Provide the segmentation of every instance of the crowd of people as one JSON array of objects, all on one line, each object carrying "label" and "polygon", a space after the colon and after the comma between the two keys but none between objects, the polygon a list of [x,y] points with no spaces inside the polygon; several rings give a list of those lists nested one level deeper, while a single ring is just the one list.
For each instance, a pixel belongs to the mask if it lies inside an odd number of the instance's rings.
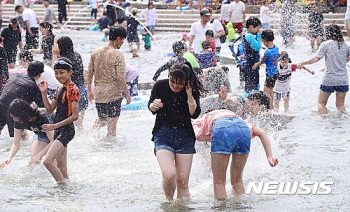
[{"label": "crowd of people", "polygon": [[[245,6],[243,2],[236,0],[230,4],[224,3],[222,10],[222,20],[214,19],[212,8],[206,7],[199,11],[200,20],[192,24],[189,36],[183,34],[183,39],[173,43],[174,56],[166,63],[156,70],[151,83],[152,89],[147,108],[156,116],[152,137],[154,149],[162,174],[164,192],[167,200],[174,200],[175,190],[179,199],[190,197],[189,180],[196,141],[211,142],[211,164],[215,199],[222,200],[227,198],[225,187],[227,167],[232,154],[231,173],[231,182],[234,194],[240,195],[245,193],[242,177],[250,150],[251,138],[259,137],[265,150],[268,162],[272,167],[278,165],[278,160],[273,156],[269,139],[265,131],[245,119],[251,116],[255,116],[261,113],[279,109],[279,101],[283,98],[285,111],[289,110],[290,85],[292,72],[298,69],[304,69],[313,74],[305,65],[314,63],[325,57],[326,67],[318,98],[318,110],[321,115],[327,113],[326,105],[330,95],[336,91],[336,105],[339,112],[345,112],[345,97],[349,87],[346,64],[350,57],[350,50],[344,40],[339,26],[332,24],[324,28],[322,15],[318,12],[316,3],[312,5],[312,11],[309,16],[309,34],[312,48],[318,49],[316,56],[300,63],[292,63],[287,51],[280,51],[275,42],[274,32],[269,29],[270,13],[266,0],[261,10],[261,20],[257,17],[245,18]],[[136,89],[138,77],[137,71],[127,66],[123,53],[119,51],[126,38],[134,57],[138,57],[137,51],[141,48],[138,36],[137,9],[131,9],[131,14],[127,14],[123,10],[126,6],[122,0],[117,3],[111,0],[105,5],[106,25],[101,19],[97,22],[108,29],[108,41],[106,45],[92,51],[87,71],[84,71],[82,57],[74,48],[73,40],[67,36],[57,37],[52,30],[53,19],[58,24],[67,19],[66,0],[59,7],[58,22],[48,2],[44,1],[46,11],[41,23],[33,10],[28,7],[16,5],[14,10],[20,14],[25,24],[20,28],[18,16],[11,18],[9,26],[1,31],[0,64],[0,132],[7,125],[13,143],[7,159],[0,164],[0,169],[9,164],[19,149],[21,139],[27,139],[26,129],[37,134],[32,145],[30,165],[42,162],[58,183],[63,184],[69,179],[67,171],[67,146],[74,137],[77,129],[81,129],[85,112],[90,102],[94,101],[98,117],[93,127],[97,130],[107,124],[107,136],[116,137],[118,120],[120,116],[122,99],[126,98],[126,104],[131,103],[131,96],[137,95]],[[220,52],[224,42],[230,42],[229,47],[237,61],[243,95],[232,94],[228,77],[229,67],[220,66]],[[292,8],[282,15],[282,35],[284,44],[288,46],[293,40]],[[149,2],[148,7],[139,14],[146,18],[146,30],[149,37],[154,34],[157,16],[153,3]],[[266,76],[263,91],[260,91],[259,67],[265,63],[265,72]],[[20,49],[19,59],[20,69],[26,73],[9,75],[9,69],[15,68],[18,49]],[[43,54],[42,62],[33,60],[33,54]],[[157,79],[163,71],[168,71],[168,79]],[[26,30],[25,46],[22,44],[21,30]],[[150,50],[150,37],[145,43],[145,48]],[[42,35],[42,40],[39,46],[39,29]],[[288,1],[285,7],[294,7]],[[132,47],[136,42],[136,50]]]}]

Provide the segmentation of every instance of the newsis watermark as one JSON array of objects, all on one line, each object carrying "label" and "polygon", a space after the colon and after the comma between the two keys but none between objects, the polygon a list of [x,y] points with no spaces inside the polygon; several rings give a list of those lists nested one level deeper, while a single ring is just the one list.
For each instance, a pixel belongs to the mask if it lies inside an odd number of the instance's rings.
[{"label": "newsis watermark", "polygon": [[309,194],[316,195],[327,195],[331,194],[333,182],[302,182],[304,181],[298,182],[279,182],[272,181],[268,182],[259,182],[257,183],[253,182],[249,182],[246,188],[246,194],[250,195],[254,193],[258,195],[311,195]]}]

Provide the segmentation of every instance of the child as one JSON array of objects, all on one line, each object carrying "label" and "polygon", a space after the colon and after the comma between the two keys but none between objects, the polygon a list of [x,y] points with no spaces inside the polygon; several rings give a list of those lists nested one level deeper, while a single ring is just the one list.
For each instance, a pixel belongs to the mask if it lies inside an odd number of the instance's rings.
[{"label": "child", "polygon": [[[293,71],[296,71],[297,65],[298,64],[291,64],[291,62],[287,52],[283,51],[279,54],[278,78],[276,82],[274,89],[273,87],[274,108],[274,109],[277,113],[279,110],[279,103],[281,98],[283,98],[284,104],[284,108],[285,112],[289,112],[289,101],[290,91],[291,75]],[[314,74],[314,72],[310,70],[305,67],[301,67],[304,69],[308,71],[309,73]]]},{"label": "child", "polygon": [[269,140],[265,131],[258,127],[248,122],[243,120],[230,110],[222,109],[212,111],[206,114],[200,119],[195,120],[193,127],[197,141],[211,142],[211,164],[213,176],[214,196],[216,200],[224,200],[227,198],[226,189],[226,172],[229,162],[232,153],[231,169],[230,174],[233,193],[237,196],[245,194],[244,185],[242,179],[244,168],[250,151],[251,139],[257,136],[260,138],[270,165],[272,168],[278,164],[278,160],[273,157]]},{"label": "child", "polygon": [[67,144],[74,138],[75,132],[73,121],[78,121],[80,93],[78,88],[71,80],[71,75],[73,74],[72,63],[68,58],[59,58],[54,64],[55,75],[57,79],[62,85],[56,91],[53,101],[50,103],[47,97],[46,92],[48,86],[47,82],[43,81],[39,84],[40,91],[41,91],[46,110],[50,115],[57,107],[54,124],[45,124],[41,127],[46,131],[50,131],[55,130],[53,143],[49,150],[43,163],[50,172],[58,184],[64,184],[66,179],[69,179],[67,171]]},{"label": "child", "polygon": [[243,97],[245,98],[252,92],[259,90],[259,68],[256,70],[251,70],[254,64],[260,61],[260,56],[259,52],[261,47],[261,36],[260,31],[261,24],[260,20],[256,17],[249,17],[246,23],[246,29],[247,27],[246,33],[243,37],[242,41],[244,50],[244,56],[245,60],[242,64],[242,69],[244,73],[245,87],[245,91]]},{"label": "child", "polygon": [[229,42],[234,42],[234,41],[236,38],[235,34],[235,30],[232,23],[230,22],[229,24],[228,22],[226,26],[228,30],[228,34]]},{"label": "child", "polygon": [[133,49],[132,44],[133,46],[133,42],[135,42],[137,47],[137,50],[140,50],[140,43],[137,30],[139,23],[135,18],[135,17],[137,13],[137,8],[133,8],[132,11],[132,15],[128,15],[127,20],[127,39],[130,51],[131,50]]},{"label": "child", "polygon": [[154,75],[152,79],[153,79],[153,82],[151,83],[152,87],[157,80],[161,73],[162,72],[166,70],[170,70],[171,67],[176,63],[182,63],[186,62],[186,60],[183,56],[183,55],[185,51],[185,45],[180,41],[178,41],[173,44],[173,51],[175,55],[166,63],[159,68]]},{"label": "child", "polygon": [[0,38],[0,96],[8,78],[9,78],[8,67],[8,58],[6,50],[3,48],[3,44],[1,36]]},{"label": "child", "polygon": [[275,85],[275,83],[278,77],[278,67],[277,69],[278,53],[279,49],[278,48],[274,43],[274,34],[272,30],[267,29],[262,32],[261,36],[263,44],[268,48],[265,52],[263,58],[251,68],[255,70],[260,66],[263,64],[266,64],[266,78],[264,86],[264,92],[266,92],[270,99],[270,108],[273,109],[273,89]]},{"label": "child", "polygon": [[125,76],[126,83],[130,94],[130,96],[138,96],[138,82],[139,74],[137,70],[133,67],[128,65],[126,65],[126,69]]},{"label": "child", "polygon": [[140,13],[140,16],[145,18],[145,25],[150,32],[151,32],[152,36],[154,35],[154,32],[157,20],[157,14],[156,10],[152,1],[149,1],[148,4],[148,8],[147,8]]},{"label": "child", "polygon": [[207,30],[205,33],[206,40],[209,41],[210,50],[213,54],[215,58],[216,56],[216,49],[214,35],[214,31],[212,30]]},{"label": "child", "polygon": [[95,25],[96,23],[97,16],[98,10],[98,0],[89,0],[89,4],[91,5],[91,12],[90,16],[91,20],[91,25]]},{"label": "child", "polygon": [[98,21],[98,26],[100,30],[101,31],[102,31],[107,28],[108,28],[108,18],[106,16],[106,12],[103,12],[102,16]]},{"label": "child", "polygon": [[312,64],[318,62],[321,58],[325,57],[325,64],[326,66],[324,76],[320,88],[318,99],[318,112],[321,114],[326,114],[327,110],[326,106],[329,98],[332,93],[336,91],[336,106],[338,111],[342,113],[346,113],[345,106],[345,96],[349,89],[348,74],[346,64],[350,59],[350,51],[349,47],[345,42],[342,34],[341,29],[338,25],[332,24],[326,27],[326,35],[327,41],[323,42],[320,47],[316,56],[315,57],[305,61],[298,64],[299,67],[303,67],[303,65]]},{"label": "child", "polygon": [[323,15],[322,13],[318,11],[318,6],[316,3],[312,3],[311,5],[312,11],[309,15],[308,19],[309,23],[308,24],[309,32],[308,34],[310,38],[311,45],[312,51],[314,51],[315,41],[316,39],[317,43],[317,50],[321,44],[321,41],[324,34],[324,20]]},{"label": "child", "polygon": [[46,114],[45,109],[39,109],[35,106],[33,104],[31,105],[22,99],[14,99],[11,103],[9,107],[9,111],[10,115],[13,119],[14,123],[14,137],[13,142],[8,158],[0,164],[0,168],[2,168],[10,163],[18,151],[20,147],[22,134],[25,129],[33,131],[36,135],[32,144],[31,151],[31,158],[28,165],[32,165],[36,163],[39,163],[42,158],[47,152],[53,142],[54,135],[54,131],[48,131],[46,132],[41,129],[44,124],[49,124],[49,120]]},{"label": "child", "polygon": [[137,49],[132,49],[132,58],[136,58],[140,56],[137,54]]},{"label": "child", "polygon": [[104,35],[102,39],[103,42],[104,40],[104,42],[109,40],[107,39],[109,35],[109,29],[107,28],[106,27],[103,31]]},{"label": "child", "polygon": [[216,59],[213,53],[213,52],[210,51],[210,44],[208,40],[202,42],[202,47],[203,51],[202,52],[198,57],[198,61],[201,69],[210,68],[210,67],[214,67],[215,62],[216,64]]},{"label": "child", "polygon": [[146,50],[150,51],[151,49],[151,36],[148,32],[148,31],[144,29],[143,32],[142,36],[144,37],[142,38],[144,42],[144,46],[145,50]]}]

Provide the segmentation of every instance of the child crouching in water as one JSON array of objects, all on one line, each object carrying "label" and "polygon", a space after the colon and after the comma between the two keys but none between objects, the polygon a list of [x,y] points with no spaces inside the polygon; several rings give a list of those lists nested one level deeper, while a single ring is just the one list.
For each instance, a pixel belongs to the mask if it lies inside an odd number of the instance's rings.
[{"label": "child crouching in water", "polygon": [[193,127],[197,141],[211,142],[211,164],[213,176],[214,196],[216,200],[225,200],[227,197],[225,186],[226,182],[226,172],[229,162],[230,156],[232,153],[231,172],[231,182],[234,194],[237,196],[245,194],[244,184],[242,180],[243,172],[250,150],[251,139],[255,136],[259,137],[265,150],[268,162],[273,167],[278,164],[278,160],[273,157],[269,140],[265,131],[258,127],[248,122],[243,120],[230,110],[224,109],[212,111],[206,114],[200,119],[195,120]]},{"label": "child crouching in water", "polygon": [[43,100],[47,113],[50,114],[57,108],[55,117],[54,124],[45,124],[41,127],[47,132],[48,131],[54,130],[54,141],[47,153],[43,163],[55,179],[57,183],[64,184],[65,180],[69,179],[67,171],[67,144],[75,137],[74,121],[78,120],[80,95],[78,87],[71,81],[71,75],[73,74],[72,63],[68,58],[60,58],[54,62],[54,68],[56,79],[63,85],[57,88],[54,98],[50,104],[46,92],[48,86],[47,82],[43,81],[38,85],[42,94]]}]

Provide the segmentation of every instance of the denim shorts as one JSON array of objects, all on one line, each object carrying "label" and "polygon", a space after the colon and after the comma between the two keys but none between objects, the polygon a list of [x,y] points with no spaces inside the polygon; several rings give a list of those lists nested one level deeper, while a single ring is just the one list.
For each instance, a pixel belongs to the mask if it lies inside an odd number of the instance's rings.
[{"label": "denim shorts", "polygon": [[245,121],[237,117],[226,117],[217,119],[213,124],[211,139],[212,140],[211,145],[211,154],[247,154],[250,152],[251,136],[250,131]]},{"label": "denim shorts", "polygon": [[149,30],[155,30],[155,25],[151,25],[149,26],[145,27]]},{"label": "denim shorts", "polygon": [[79,103],[79,111],[84,110],[86,110],[88,107],[88,95],[86,86],[85,85],[83,86],[78,86],[78,87],[80,94],[81,97]]},{"label": "denim shorts", "polygon": [[166,126],[162,126],[160,130],[154,135],[154,145],[155,143],[154,151],[155,155],[158,150],[168,150],[175,154],[192,154],[196,153],[195,147],[195,142],[193,134],[191,132],[184,128],[179,127],[175,128]]},{"label": "denim shorts", "polygon": [[348,92],[349,88],[349,85],[337,86],[327,86],[321,85],[320,87],[320,91],[321,89],[322,91],[327,93],[340,92]]},{"label": "denim shorts", "polygon": [[35,140],[49,144],[50,142],[50,141],[46,134],[35,134],[34,136],[34,140]]}]

